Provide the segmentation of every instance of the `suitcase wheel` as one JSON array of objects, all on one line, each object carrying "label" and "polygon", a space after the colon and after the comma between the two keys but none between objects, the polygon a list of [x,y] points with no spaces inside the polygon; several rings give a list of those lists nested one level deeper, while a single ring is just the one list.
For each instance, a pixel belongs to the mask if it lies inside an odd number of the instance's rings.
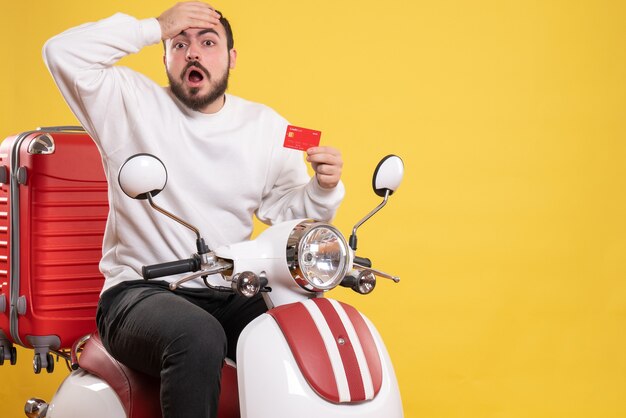
[{"label": "suitcase wheel", "polygon": [[47,362],[46,369],[47,373],[52,373],[54,370],[54,361],[53,356],[51,353],[47,353],[46,358],[47,358]]},{"label": "suitcase wheel", "polygon": [[[44,366],[42,358],[40,353],[35,353],[33,360],[33,369],[35,374],[39,374]],[[48,373],[52,373],[54,370],[54,359],[52,353],[45,353],[45,368]]]},{"label": "suitcase wheel", "polygon": [[42,362],[41,357],[39,353],[38,353],[34,355],[33,362],[33,369],[35,374],[39,374],[41,371]]},{"label": "suitcase wheel", "polygon": [[[17,360],[17,350],[15,347],[11,346],[9,349],[9,355],[10,363],[11,365],[15,365]],[[0,346],[0,366],[4,365],[5,359],[5,348],[4,346]]]}]

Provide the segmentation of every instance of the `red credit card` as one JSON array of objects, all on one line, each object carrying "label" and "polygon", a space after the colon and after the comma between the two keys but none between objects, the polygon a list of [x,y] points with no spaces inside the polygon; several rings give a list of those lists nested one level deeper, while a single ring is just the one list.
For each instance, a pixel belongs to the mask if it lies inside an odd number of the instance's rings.
[{"label": "red credit card", "polygon": [[321,135],[321,131],[319,131],[288,125],[284,142],[284,147],[305,151],[309,148],[319,146]]}]

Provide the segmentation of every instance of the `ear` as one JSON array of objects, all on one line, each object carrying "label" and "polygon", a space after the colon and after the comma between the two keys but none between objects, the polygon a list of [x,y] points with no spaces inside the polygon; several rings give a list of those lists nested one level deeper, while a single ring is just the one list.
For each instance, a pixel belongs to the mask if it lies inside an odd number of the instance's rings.
[{"label": "ear", "polygon": [[229,51],[230,59],[230,64],[229,68],[232,69],[236,68],[235,67],[237,55],[237,51],[234,48]]},{"label": "ear", "polygon": [[167,68],[167,45],[168,41],[167,40],[163,40],[162,42],[163,50],[163,63],[166,68]]}]

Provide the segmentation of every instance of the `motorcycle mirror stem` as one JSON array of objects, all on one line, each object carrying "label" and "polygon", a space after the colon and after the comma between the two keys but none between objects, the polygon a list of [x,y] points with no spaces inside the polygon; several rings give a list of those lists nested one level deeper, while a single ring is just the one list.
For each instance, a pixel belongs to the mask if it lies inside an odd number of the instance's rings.
[{"label": "motorcycle mirror stem", "polygon": [[149,203],[151,207],[166,216],[184,226],[194,232],[196,236],[196,246],[199,254],[201,255],[210,252],[210,250],[201,236],[199,230],[194,226],[190,224],[168,211],[162,208],[154,203],[152,193],[150,192],[146,194]]},{"label": "motorcycle mirror stem", "polygon": [[154,202],[153,198],[164,189],[167,182],[167,171],[165,165],[160,159],[153,155],[144,153],[140,153],[129,157],[121,166],[118,173],[118,182],[121,188],[126,195],[134,199],[147,200],[152,208],[189,229],[196,234],[196,245],[199,255],[208,254],[210,250],[201,236],[197,228],[168,211],[160,207]]},{"label": "motorcycle mirror stem", "polygon": [[358,228],[387,204],[389,198],[398,188],[402,180],[404,172],[404,167],[402,159],[395,155],[391,154],[383,158],[378,164],[373,175],[372,184],[374,192],[379,196],[384,198],[382,202],[355,225],[349,238],[349,245],[355,252],[357,248],[357,237],[356,233]]}]

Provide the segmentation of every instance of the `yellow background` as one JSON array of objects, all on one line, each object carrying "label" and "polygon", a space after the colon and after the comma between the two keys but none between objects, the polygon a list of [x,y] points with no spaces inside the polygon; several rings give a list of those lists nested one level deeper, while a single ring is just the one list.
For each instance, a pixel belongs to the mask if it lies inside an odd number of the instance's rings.
[{"label": "yellow background", "polygon": [[[401,284],[380,281],[373,295],[362,297],[340,289],[332,294],[357,306],[379,327],[394,361],[407,417],[626,417],[626,81],[626,3],[617,0],[465,1],[456,0],[363,2],[274,0],[269,2],[224,0],[217,5],[232,21],[239,57],[230,92],[271,105],[295,124],[323,131],[322,142],[342,148],[347,197],[335,221],[347,235],[354,223],[380,201],[370,192],[371,173],[379,158],[391,152],[403,156],[407,177],[386,209],[360,229],[359,253],[372,257],[377,267],[402,276]],[[171,4],[163,0],[108,0],[2,1],[0,28],[2,35],[0,133],[2,137],[39,126],[75,122],[42,63],[40,49],[46,39],[64,29],[121,11],[143,18],[158,15]],[[60,363],[53,375],[32,375],[29,352],[21,350],[18,366],[0,366],[0,417],[18,417],[25,399],[35,395],[49,399],[65,373]],[[160,46],[153,46],[124,62],[164,84]]]}]

